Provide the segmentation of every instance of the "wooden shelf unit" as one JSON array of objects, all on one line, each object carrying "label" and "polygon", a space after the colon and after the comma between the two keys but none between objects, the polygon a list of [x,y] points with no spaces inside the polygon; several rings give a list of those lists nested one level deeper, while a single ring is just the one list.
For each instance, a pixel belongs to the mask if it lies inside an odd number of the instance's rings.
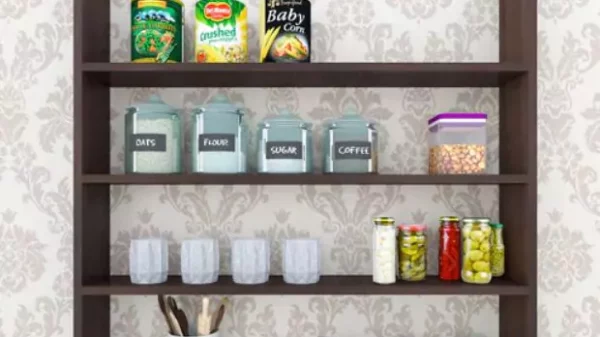
[{"label": "wooden shelf unit", "polygon": [[[500,337],[536,337],[537,270],[537,54],[537,15],[536,0],[500,0],[500,63],[423,64],[415,63],[380,64],[367,63],[349,64],[205,64],[147,65],[120,63],[110,63],[110,5],[108,1],[75,0],[74,73],[75,101],[74,110],[74,289],[75,302],[74,327],[75,337],[110,337],[110,295],[142,295],[163,293],[184,294],[341,294],[406,295],[410,294],[499,295]],[[253,287],[233,284],[229,277],[222,277],[218,283],[204,287],[184,285],[174,276],[166,284],[153,286],[134,286],[124,277],[110,276],[110,201],[109,192],[111,184],[280,184],[284,185],[319,184],[408,184],[412,185],[457,184],[493,184],[499,186],[499,220],[505,224],[506,261],[507,265],[506,275],[485,286],[459,283],[443,283],[434,278],[418,283],[401,283],[391,286],[374,285],[366,276],[325,276],[319,284],[308,286],[289,286],[276,276],[267,284]],[[500,93],[499,153],[501,174],[466,176],[382,175],[326,175],[268,176],[255,174],[227,176],[221,175],[110,175],[110,87],[125,87],[129,86],[150,87],[430,87],[498,86]]]}]

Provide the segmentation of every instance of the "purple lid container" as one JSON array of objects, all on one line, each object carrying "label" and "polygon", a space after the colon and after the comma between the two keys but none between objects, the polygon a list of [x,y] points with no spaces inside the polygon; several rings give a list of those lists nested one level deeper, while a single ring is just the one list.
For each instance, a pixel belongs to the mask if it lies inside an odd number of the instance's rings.
[{"label": "purple lid container", "polygon": [[487,114],[483,113],[476,113],[456,112],[447,112],[445,113],[441,113],[429,119],[428,124],[430,125],[441,119],[459,119],[480,120],[484,123],[487,118]]}]

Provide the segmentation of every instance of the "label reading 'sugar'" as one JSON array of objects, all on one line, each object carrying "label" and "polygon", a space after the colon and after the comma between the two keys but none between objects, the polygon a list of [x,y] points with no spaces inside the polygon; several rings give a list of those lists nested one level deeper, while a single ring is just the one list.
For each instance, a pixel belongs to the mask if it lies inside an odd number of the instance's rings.
[{"label": "label reading 'sugar'", "polygon": [[293,62],[310,62],[311,20],[311,4],[309,0],[263,0],[261,11],[261,53],[260,58],[261,62],[274,62],[278,63]]}]

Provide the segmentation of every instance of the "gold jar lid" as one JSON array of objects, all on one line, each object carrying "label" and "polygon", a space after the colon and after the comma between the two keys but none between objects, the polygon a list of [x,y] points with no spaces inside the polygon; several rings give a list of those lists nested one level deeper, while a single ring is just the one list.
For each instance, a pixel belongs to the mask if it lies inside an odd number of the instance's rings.
[{"label": "gold jar lid", "polygon": [[489,224],[491,220],[489,218],[485,217],[469,217],[463,219],[463,223],[478,223]]},{"label": "gold jar lid", "polygon": [[377,217],[373,219],[373,221],[375,225],[386,226],[393,226],[395,223],[395,219],[391,217]]}]

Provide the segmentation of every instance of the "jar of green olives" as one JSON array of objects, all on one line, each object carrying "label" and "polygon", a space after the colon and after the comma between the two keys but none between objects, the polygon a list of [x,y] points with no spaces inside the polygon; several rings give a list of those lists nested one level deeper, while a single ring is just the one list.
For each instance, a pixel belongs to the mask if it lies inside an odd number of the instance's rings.
[{"label": "jar of green olives", "polygon": [[491,237],[491,273],[493,277],[499,277],[504,275],[505,269],[505,247],[503,241],[503,224],[499,223],[491,223],[492,230]]},{"label": "jar of green olives", "polygon": [[425,231],[427,230],[425,225],[412,224],[414,225],[402,225],[398,226],[398,245],[399,257],[398,270],[400,278],[405,281],[420,281],[425,279],[426,275],[426,247],[427,247]]},{"label": "jar of green olives", "polygon": [[490,219],[486,218],[464,218],[462,222],[463,224],[461,229],[462,239],[462,264],[461,277],[464,282],[476,284],[486,284],[490,282],[492,277],[490,263],[491,237]]}]

